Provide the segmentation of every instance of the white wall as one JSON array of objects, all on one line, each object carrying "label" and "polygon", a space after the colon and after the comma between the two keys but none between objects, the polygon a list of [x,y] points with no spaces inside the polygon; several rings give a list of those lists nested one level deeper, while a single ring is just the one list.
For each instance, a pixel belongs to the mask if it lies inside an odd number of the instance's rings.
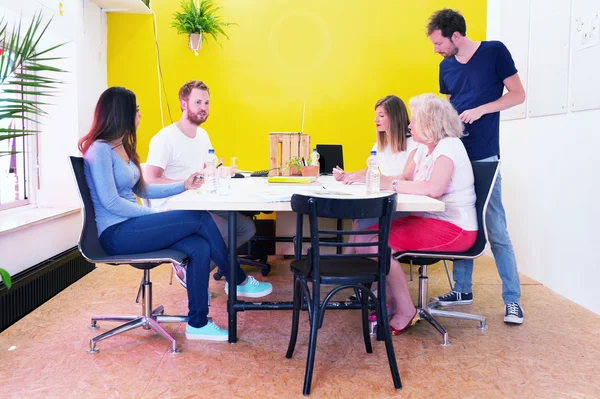
[{"label": "white wall", "polygon": [[[509,231],[516,251],[519,271],[543,284],[563,296],[595,312],[600,315],[600,295],[597,287],[600,280],[600,255],[596,247],[600,242],[594,231],[600,224],[600,209],[596,204],[600,196],[597,172],[600,164],[600,109],[578,112],[565,111],[556,115],[509,120],[501,122],[501,144],[504,206],[507,212]],[[524,36],[523,45],[528,46],[529,61],[515,58],[520,70],[527,69],[529,77],[536,75],[538,67],[548,68],[565,63],[565,59],[556,59],[557,40],[537,41]],[[488,0],[488,39],[503,39],[502,29],[522,29],[522,24],[530,22],[510,17],[511,12],[501,12],[508,9],[515,13],[522,1],[508,0]],[[531,15],[532,23],[541,8],[538,0],[532,0]],[[570,11],[557,17],[561,23],[571,23]],[[531,61],[532,54],[546,54],[543,63]],[[546,95],[550,96],[553,82],[548,81]],[[532,96],[528,91],[528,110],[532,107],[531,100]],[[551,29],[552,23],[548,22],[544,29]],[[565,0],[567,9],[571,4],[571,0]],[[569,98],[556,99],[569,103]],[[529,92],[533,88],[524,81]],[[568,52],[570,66],[572,50]],[[600,56],[595,63],[600,67]]]},{"label": "white wall", "polygon": [[[53,105],[46,107],[49,117],[41,118],[40,151],[40,189],[37,193],[36,206],[56,208],[79,207],[79,200],[68,162],[68,155],[79,155],[76,142],[90,128],[95,102],[101,92],[107,87],[106,68],[106,21],[98,7],[89,1],[75,0],[63,0],[63,16],[58,14],[58,0],[0,0],[0,15],[10,22],[18,20],[19,16],[30,20],[35,12],[42,11],[45,20],[54,17],[40,49],[64,42],[69,42],[54,54],[66,58],[54,64],[68,71],[60,76],[65,82],[57,96],[51,99]],[[79,216],[70,215],[63,220],[57,220],[0,236],[1,266],[14,274],[69,248],[76,245],[81,226]]]}]

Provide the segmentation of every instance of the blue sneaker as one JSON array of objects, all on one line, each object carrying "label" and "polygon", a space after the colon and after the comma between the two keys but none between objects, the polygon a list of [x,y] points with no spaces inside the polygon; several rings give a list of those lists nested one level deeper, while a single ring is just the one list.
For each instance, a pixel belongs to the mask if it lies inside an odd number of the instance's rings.
[{"label": "blue sneaker", "polygon": [[522,308],[519,303],[510,303],[505,305],[505,311],[504,322],[508,324],[522,324],[524,320],[524,313]]},{"label": "blue sneaker", "polygon": [[228,341],[228,331],[217,326],[212,320],[209,320],[207,324],[201,328],[197,328],[193,327],[188,324],[186,326],[186,338],[190,340],[199,340],[222,341]]},{"label": "blue sneaker", "polygon": [[[237,286],[237,296],[241,296],[255,298],[266,296],[272,292],[272,283],[261,282],[257,280],[252,276],[248,276],[246,284]],[[225,288],[225,293],[229,294],[228,293],[228,284],[226,281]]]}]

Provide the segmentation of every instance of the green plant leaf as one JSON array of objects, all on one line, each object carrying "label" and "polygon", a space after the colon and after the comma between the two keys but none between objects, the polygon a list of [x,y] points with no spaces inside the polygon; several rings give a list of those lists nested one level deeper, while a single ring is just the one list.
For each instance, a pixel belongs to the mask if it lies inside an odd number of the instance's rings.
[{"label": "green plant leaf", "polygon": [[[22,29],[22,19],[15,23],[9,34],[8,23],[0,18],[0,41],[4,50],[0,56],[0,120],[7,119],[34,122],[33,126],[21,128],[11,125],[6,128],[0,129],[0,141],[31,135],[40,132],[36,128],[38,122],[36,118],[47,114],[42,107],[51,104],[42,100],[56,95],[58,87],[64,83],[55,76],[67,72],[50,64],[65,57],[54,57],[51,53],[67,43],[63,43],[40,49],[41,40],[53,19],[44,22],[41,11],[35,13],[33,18],[26,29]],[[1,151],[0,156],[14,153],[10,151]]]},{"label": "green plant leaf", "polygon": [[218,36],[222,35],[229,39],[223,28],[231,25],[238,25],[233,23],[222,22],[220,17],[215,14],[222,8],[217,6],[210,0],[201,0],[196,5],[196,0],[182,0],[180,4],[181,10],[173,14],[173,19],[172,26],[181,34],[202,34],[202,41],[207,43],[208,36],[212,37],[219,45]]},{"label": "green plant leaf", "polygon": [[1,268],[0,269],[0,276],[6,287],[10,289],[12,285],[11,277],[7,271]]}]

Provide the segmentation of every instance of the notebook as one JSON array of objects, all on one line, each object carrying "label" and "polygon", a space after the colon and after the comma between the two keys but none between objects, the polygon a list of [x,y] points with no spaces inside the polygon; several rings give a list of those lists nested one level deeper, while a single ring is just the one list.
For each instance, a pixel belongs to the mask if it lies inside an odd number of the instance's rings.
[{"label": "notebook", "polygon": [[319,163],[320,161],[320,174],[331,175],[333,169],[337,166],[343,169],[344,167],[343,160],[343,156],[342,145],[336,144],[317,144],[316,147],[318,152],[320,156]]},{"label": "notebook", "polygon": [[267,178],[268,183],[282,183],[303,184],[307,184],[315,182],[317,178],[316,176],[275,176]]}]

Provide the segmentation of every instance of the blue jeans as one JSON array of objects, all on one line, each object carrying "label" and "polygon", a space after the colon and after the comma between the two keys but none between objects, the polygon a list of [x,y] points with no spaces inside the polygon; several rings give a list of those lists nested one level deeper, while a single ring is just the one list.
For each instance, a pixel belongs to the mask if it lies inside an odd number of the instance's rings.
[{"label": "blue jeans", "polygon": [[[507,229],[506,217],[504,208],[502,203],[501,188],[501,176],[499,172],[488,205],[486,215],[486,221],[488,237],[491,248],[502,283],[502,297],[505,304],[516,302],[520,303],[520,283],[514,251]],[[473,260],[462,260],[453,262],[453,278],[455,282],[454,290],[458,292],[468,293],[472,293],[472,276],[474,263]],[[498,157],[490,157],[479,162],[492,161],[496,161]]]},{"label": "blue jeans", "polygon": [[[112,255],[121,255],[170,249],[180,251],[188,256],[186,283],[187,283],[189,317],[188,324],[193,327],[199,328],[207,324],[208,306],[208,282],[210,270],[210,259],[212,258],[219,268],[219,273],[228,280],[228,271],[229,261],[228,250],[210,214],[206,211],[176,210],[132,218],[123,222],[111,226],[102,232],[100,239],[101,244],[105,251]],[[246,279],[246,275],[237,263],[237,286]]]}]

